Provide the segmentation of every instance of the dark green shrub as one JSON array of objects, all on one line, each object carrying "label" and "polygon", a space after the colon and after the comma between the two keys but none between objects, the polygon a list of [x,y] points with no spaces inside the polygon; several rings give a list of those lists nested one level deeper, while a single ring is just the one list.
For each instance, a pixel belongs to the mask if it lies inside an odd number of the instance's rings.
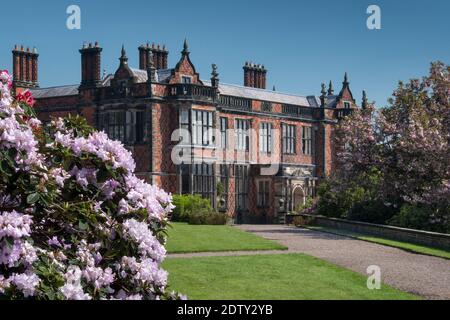
[{"label": "dark green shrub", "polygon": [[300,213],[304,213],[304,211],[307,211],[316,204],[315,199],[311,197],[307,197],[305,203],[303,204],[297,205],[294,209],[295,212]]},{"label": "dark green shrub", "polygon": [[371,223],[380,224],[386,224],[388,220],[392,218],[398,211],[398,209],[396,209],[392,206],[387,206],[380,200],[366,200],[368,201],[357,202],[353,206],[349,211],[346,217],[347,219]]},{"label": "dark green shrub", "polygon": [[225,225],[227,222],[227,215],[225,214],[214,212],[201,212],[197,213],[193,213],[189,215],[188,223],[192,225]]},{"label": "dark green shrub", "polygon": [[195,213],[190,215],[189,215],[188,219],[188,223],[192,225],[201,225],[205,224],[206,214],[200,213]]},{"label": "dark green shrub", "polygon": [[294,226],[299,227],[309,226],[314,224],[314,217],[296,216],[295,216],[292,221],[292,224],[294,224]]},{"label": "dark green shrub", "polygon": [[366,196],[366,192],[364,188],[360,187],[349,187],[344,189],[336,188],[333,184],[333,182],[325,181],[319,186],[318,191],[319,199],[317,205],[317,213],[324,216],[339,218],[345,218],[349,211],[355,204],[364,200]]},{"label": "dark green shrub", "polygon": [[406,204],[402,206],[402,207],[399,213],[394,216],[393,218],[388,221],[388,224],[400,227],[422,230],[445,233],[450,233],[450,221],[446,219],[446,215],[441,212],[442,210],[431,208],[433,207],[418,206]]},{"label": "dark green shrub", "polygon": [[227,224],[228,220],[228,216],[226,215],[227,214],[214,212],[210,214],[208,220],[207,218],[207,223],[210,225],[223,225]]},{"label": "dark green shrub", "polygon": [[173,204],[177,207],[172,211],[171,221],[178,222],[189,222],[189,216],[194,213],[206,212],[210,212],[213,210],[209,200],[203,198],[198,195],[173,195]]},{"label": "dark green shrub", "polygon": [[420,208],[416,206],[406,204],[402,206],[402,207],[399,213],[392,218],[389,222],[389,224],[400,227],[415,229],[425,228],[428,224],[429,214],[428,210],[424,208]]}]

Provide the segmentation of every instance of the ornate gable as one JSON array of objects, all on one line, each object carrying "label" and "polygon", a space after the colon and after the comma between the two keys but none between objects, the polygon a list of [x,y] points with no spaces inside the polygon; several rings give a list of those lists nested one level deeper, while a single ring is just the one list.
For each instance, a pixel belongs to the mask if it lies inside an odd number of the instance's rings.
[{"label": "ornate gable", "polygon": [[122,47],[120,60],[120,64],[114,75],[114,79],[115,81],[128,80],[133,80],[134,76],[134,74],[128,64],[128,59],[126,55],[126,52],[123,45]]},{"label": "ornate gable", "polygon": [[343,86],[337,98],[336,105],[337,108],[346,108],[345,103],[349,102],[352,105],[349,107],[356,107],[356,102],[350,89],[348,79],[347,73],[345,73],[343,84]]},{"label": "ornate gable", "polygon": [[120,64],[114,75],[114,77],[111,81],[111,86],[114,90],[116,94],[123,96],[127,96],[130,92],[131,88],[133,84],[138,82],[137,78],[128,64],[128,59],[123,45],[122,47],[120,60]]},{"label": "ornate gable", "polygon": [[[190,59],[187,41],[184,41],[183,49],[181,53],[181,57],[179,61],[175,67],[172,72],[171,78],[169,82],[172,83],[183,83],[187,81],[193,84],[203,84],[198,73],[197,73],[194,65]],[[189,78],[189,80],[183,78]]]}]

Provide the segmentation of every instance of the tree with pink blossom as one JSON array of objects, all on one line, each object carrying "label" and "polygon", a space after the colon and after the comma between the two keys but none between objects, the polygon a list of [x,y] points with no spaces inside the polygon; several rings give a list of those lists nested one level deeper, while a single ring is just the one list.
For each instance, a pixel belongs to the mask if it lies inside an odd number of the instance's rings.
[{"label": "tree with pink blossom", "polygon": [[[329,188],[338,189],[342,193],[351,186],[362,187],[368,194],[364,201],[370,199],[383,202],[387,208],[391,207],[399,211],[401,207],[422,209],[428,220],[426,228],[450,233],[450,67],[440,62],[431,64],[430,74],[420,80],[414,79],[407,84],[400,82],[390,101],[390,106],[376,110],[372,105],[354,112],[340,123],[337,130],[338,146],[337,152],[338,166],[337,175],[330,182]],[[399,224],[399,219],[394,218],[389,222]],[[412,226],[407,224],[402,220],[402,226]],[[406,208],[401,213],[406,215]],[[416,212],[420,210],[409,210]]]},{"label": "tree with pink blossom", "polygon": [[131,154],[120,142],[110,140],[104,132],[96,132],[81,118],[54,119],[49,125],[43,126],[33,113],[32,105],[34,101],[30,92],[19,94],[15,99],[11,94],[11,76],[5,71],[0,71],[0,299],[34,299],[38,300],[71,299],[81,300],[98,299],[179,299],[184,297],[167,291],[167,273],[160,266],[165,256],[165,230],[167,226],[167,215],[173,208],[171,195],[137,178],[134,174],[135,164]]}]

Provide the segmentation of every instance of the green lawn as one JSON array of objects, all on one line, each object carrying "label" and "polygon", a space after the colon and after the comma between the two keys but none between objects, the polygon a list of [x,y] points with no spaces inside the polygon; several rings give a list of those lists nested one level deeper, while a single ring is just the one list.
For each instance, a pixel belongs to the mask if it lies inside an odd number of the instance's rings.
[{"label": "green lawn", "polygon": [[182,223],[173,223],[171,228],[169,228],[168,242],[166,247],[169,253],[209,252],[228,251],[268,250],[286,250],[287,248],[277,243],[237,229],[230,226],[217,226],[195,225],[190,225]]},{"label": "green lawn", "polygon": [[349,231],[336,229],[332,228],[315,226],[308,226],[307,228],[319,231],[327,232],[335,234],[347,236],[355,238],[362,240],[376,243],[393,247],[416,253],[434,256],[443,258],[450,259],[450,251],[414,244],[387,239],[378,237],[370,236],[362,234]]},{"label": "green lawn", "polygon": [[303,299],[317,300],[322,299],[332,300],[345,299],[382,299],[386,300],[401,299],[419,299],[419,297],[394,289],[383,284],[381,290],[369,290],[366,286],[366,277],[316,258],[301,254],[278,254],[274,255],[257,255],[230,257],[184,258],[168,258],[162,266],[169,272],[169,289],[177,291],[187,295],[189,299],[198,300],[210,299],[217,300],[221,299],[230,300],[261,299],[265,300],[286,299],[298,300]]}]

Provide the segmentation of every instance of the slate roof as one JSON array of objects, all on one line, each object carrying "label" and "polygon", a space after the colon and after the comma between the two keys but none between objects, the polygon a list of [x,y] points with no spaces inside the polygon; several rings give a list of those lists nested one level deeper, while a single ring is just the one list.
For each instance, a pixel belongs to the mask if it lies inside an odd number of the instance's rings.
[{"label": "slate roof", "polygon": [[[219,90],[222,95],[226,95],[272,102],[286,104],[310,107],[319,107],[321,103],[319,98],[315,96],[303,96],[256,88],[248,87],[233,84],[219,83]],[[38,99],[43,98],[77,95],[79,85],[68,85],[66,86],[32,89],[33,96]],[[174,69],[165,69],[163,70],[157,70],[157,81],[161,83],[167,82],[173,70]],[[147,80],[147,72],[143,70],[131,68],[134,75],[139,83],[146,82]],[[327,107],[334,108],[338,97],[337,95],[327,96]],[[115,76],[109,73],[102,81],[102,86],[109,86],[111,81]],[[203,80],[204,85],[210,85],[210,81]]]},{"label": "slate roof", "polygon": [[114,75],[113,74],[109,74],[103,78],[102,82],[102,86],[110,86],[111,81],[114,77]]},{"label": "slate roof", "polygon": [[242,97],[252,99],[276,102],[286,104],[306,106],[310,106],[310,102],[309,102],[307,97],[281,93],[279,92],[261,89],[241,86],[228,84],[219,84],[219,90],[221,94],[226,95]]},{"label": "slate roof", "polygon": [[[157,70],[157,82],[164,83],[169,78],[172,73],[173,69],[159,69],[161,70]],[[138,83],[146,82],[148,78],[146,70],[137,69],[131,68],[131,70],[136,78]]]},{"label": "slate roof", "polygon": [[[328,108],[334,108],[336,106],[338,95],[329,95],[326,100],[326,104]],[[320,102],[319,103],[320,105]]]},{"label": "slate roof", "polygon": [[67,85],[65,86],[52,87],[46,88],[42,88],[32,89],[30,90],[35,98],[39,99],[40,98],[58,97],[65,96],[77,95],[78,93],[78,89],[79,85]]},{"label": "slate roof", "polygon": [[162,70],[157,70],[157,81],[161,83],[167,82],[168,78],[171,76],[172,72],[175,69],[160,69]]},{"label": "slate roof", "polygon": [[130,68],[134,76],[135,77],[137,78],[137,82],[140,83],[148,81],[146,80],[148,79],[146,70],[145,70]]},{"label": "slate roof", "polygon": [[[296,105],[300,106],[315,107],[320,107],[320,101],[314,96],[304,96],[284,93],[263,89],[242,86],[231,84],[219,83],[219,90],[222,95],[226,95],[251,99],[275,102],[278,103]],[[203,81],[206,85],[210,85],[210,81]]]}]

